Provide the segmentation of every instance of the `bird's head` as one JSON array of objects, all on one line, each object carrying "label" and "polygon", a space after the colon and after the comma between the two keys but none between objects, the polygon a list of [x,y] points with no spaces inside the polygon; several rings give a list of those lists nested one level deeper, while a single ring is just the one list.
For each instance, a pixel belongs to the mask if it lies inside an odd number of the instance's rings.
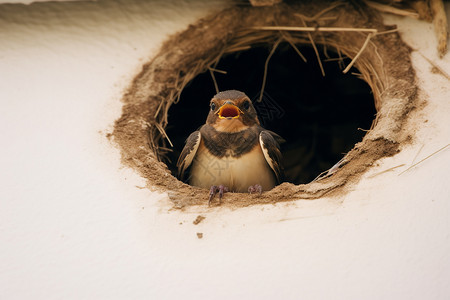
[{"label": "bird's head", "polygon": [[256,111],[250,99],[242,92],[235,90],[229,90],[220,92],[213,97],[210,103],[210,111],[208,115],[206,123],[214,127],[217,131],[226,132],[238,132],[246,129],[254,125],[259,125],[260,123],[258,119]]}]

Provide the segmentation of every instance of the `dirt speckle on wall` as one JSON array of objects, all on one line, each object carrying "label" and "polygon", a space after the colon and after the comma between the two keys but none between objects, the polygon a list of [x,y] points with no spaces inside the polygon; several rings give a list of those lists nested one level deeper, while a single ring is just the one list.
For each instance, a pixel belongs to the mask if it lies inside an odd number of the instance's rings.
[{"label": "dirt speckle on wall", "polygon": [[[251,195],[240,193],[226,193],[221,205],[236,207],[298,199],[316,199],[326,194],[345,192],[345,187],[357,181],[360,177],[377,159],[398,153],[401,144],[408,141],[409,134],[404,122],[415,105],[416,95],[415,74],[410,61],[410,51],[393,28],[384,25],[377,13],[362,5],[346,3],[312,2],[292,5],[280,4],[274,7],[232,7],[200,20],[182,32],[169,38],[154,58],[143,66],[142,70],[135,78],[123,99],[124,104],[122,116],[116,121],[113,136],[122,153],[123,162],[139,171],[142,176],[148,179],[148,188],[167,191],[176,208],[206,204],[209,191],[187,185],[173,176],[161,159],[170,148],[170,143],[164,129],[168,124],[168,111],[171,105],[178,102],[183,88],[197,75],[209,70],[225,54],[241,51],[257,45],[266,44],[272,45],[282,38],[295,45],[311,45],[311,39],[318,45],[329,48],[351,59],[357,58],[354,62],[362,77],[371,87],[374,95],[377,114],[371,129],[362,140],[334,167],[311,183],[298,185],[284,183],[260,195]],[[320,28],[368,28],[377,31],[369,41],[364,31],[317,31],[310,32],[290,30],[264,31],[257,29],[264,26],[304,27]],[[307,16],[319,16],[314,19]]]}]

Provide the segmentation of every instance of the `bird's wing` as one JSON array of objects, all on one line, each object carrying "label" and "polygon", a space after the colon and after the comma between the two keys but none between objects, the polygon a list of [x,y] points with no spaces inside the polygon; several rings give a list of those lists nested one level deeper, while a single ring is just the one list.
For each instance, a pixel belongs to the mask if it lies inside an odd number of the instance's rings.
[{"label": "bird's wing", "polygon": [[278,144],[282,144],[286,142],[286,140],[276,133],[272,131],[268,130],[263,130],[269,133],[273,136],[275,140]]},{"label": "bird's wing", "polygon": [[180,155],[177,163],[178,171],[178,175],[180,179],[183,179],[184,173],[186,170],[191,164],[196,154],[201,141],[201,135],[200,131],[195,131],[187,138],[185,146],[182,151]]},{"label": "bird's wing", "polygon": [[271,133],[271,132],[265,130],[260,132],[259,139],[260,145],[263,152],[265,158],[271,169],[272,169],[276,176],[278,183],[282,182],[284,178],[284,171],[281,162],[282,158],[278,143]]}]

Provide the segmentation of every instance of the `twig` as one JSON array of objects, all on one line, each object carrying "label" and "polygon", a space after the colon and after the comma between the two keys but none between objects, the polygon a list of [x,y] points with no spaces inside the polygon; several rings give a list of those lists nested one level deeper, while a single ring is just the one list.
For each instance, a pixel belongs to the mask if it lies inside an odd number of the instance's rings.
[{"label": "twig", "polygon": [[196,76],[196,74],[200,73],[200,70],[204,67],[204,63],[200,62],[198,62],[193,68],[189,70],[189,71],[183,78],[183,80],[180,87],[179,88],[179,92],[175,101],[174,100],[174,104],[177,104],[180,100],[181,94],[186,85]]},{"label": "twig", "polygon": [[240,46],[242,47],[231,48],[227,48],[225,52],[224,50],[224,53],[231,53],[235,52],[244,51],[252,48],[250,47],[252,46]]},{"label": "twig", "polygon": [[327,50],[327,45],[325,37],[322,34],[321,38],[322,36],[322,40],[323,52],[326,58],[330,58],[330,56]]},{"label": "twig", "polygon": [[159,146],[158,145],[158,149],[168,152],[173,152],[174,150],[170,148]]},{"label": "twig", "polygon": [[439,71],[439,73],[445,77],[446,79],[450,80],[450,75],[444,70],[435,63],[425,56],[419,51],[419,54],[429,63],[435,68]]},{"label": "twig", "polygon": [[223,74],[225,74],[226,76],[227,72],[228,71],[221,70],[211,67],[208,68],[211,70],[211,71]]},{"label": "twig", "polygon": [[162,100],[161,101],[154,115],[154,117],[155,119],[158,115],[162,107],[165,102],[166,101]]},{"label": "twig", "polygon": [[427,156],[418,162],[412,165],[405,170],[403,171],[399,174],[397,175],[399,176],[411,169],[413,168],[427,159],[441,151],[447,148],[450,144],[448,144],[443,147],[439,149],[431,154]]},{"label": "twig", "polygon": [[163,128],[159,123],[155,122],[154,124],[156,127],[160,132],[167,140],[171,146],[172,148],[173,146],[173,145],[171,141]]},{"label": "twig", "polygon": [[291,36],[287,33],[285,34],[284,32],[280,31],[280,32],[283,37],[291,46],[297,53],[305,63],[307,63],[307,59],[304,56],[292,41],[291,38]]},{"label": "twig", "polygon": [[385,13],[389,13],[402,16],[406,16],[418,19],[420,14],[410,11],[396,8],[390,5],[383,4],[371,1],[364,1],[368,6],[373,8],[381,12]]},{"label": "twig", "polygon": [[329,176],[333,174],[341,167],[348,162],[346,156],[345,156],[334,165],[329,169],[320,173],[312,182],[318,181]]},{"label": "twig", "polygon": [[252,29],[261,30],[280,30],[289,31],[312,32],[317,32],[315,31],[324,32],[364,32],[377,33],[378,31],[377,29],[371,28],[356,28],[334,27],[311,27],[305,26],[301,27],[281,26],[260,26],[258,27],[252,27]]},{"label": "twig", "polygon": [[322,60],[325,62],[326,62],[341,61],[342,59],[342,57],[337,57],[333,58],[329,58]]},{"label": "twig", "polygon": [[[307,32],[308,37],[311,44],[313,48],[316,55],[319,66],[321,70],[322,76],[325,77],[325,71],[322,64],[319,53],[314,41],[310,32]],[[304,26],[306,27],[306,23],[302,17],[301,20]]]},{"label": "twig", "polygon": [[219,88],[217,82],[215,78],[214,73],[212,68],[208,68],[212,79],[213,81],[216,92],[217,93],[219,93]]},{"label": "twig", "polygon": [[424,147],[426,145],[424,144],[423,143],[421,147],[414,157],[411,163],[413,164],[413,162],[414,164],[418,156]]},{"label": "twig", "polygon": [[273,46],[266,60],[264,68],[264,72],[262,85],[260,93],[260,97],[257,102],[261,102],[262,100],[265,87],[266,83],[268,66],[270,59],[273,55],[278,46],[281,42],[282,39],[281,38],[277,40]]},{"label": "twig", "polygon": [[336,48],[339,58],[338,64],[340,69],[343,69],[344,67],[344,60],[342,56],[341,49],[338,47],[336,47]]},{"label": "twig", "polygon": [[400,167],[404,166],[406,164],[400,164],[402,165],[398,165],[385,170],[377,173],[370,176],[367,177],[369,178],[373,178],[377,176],[388,172]]},{"label": "twig", "polygon": [[321,71],[323,77],[325,77],[325,71],[322,64],[320,57],[320,55],[313,39],[310,33],[308,33],[308,36],[315,52],[317,58]]},{"label": "twig", "polygon": [[337,7],[345,4],[345,2],[337,2],[333,3],[329,6],[312,17],[310,17],[297,13],[293,14],[300,17],[305,20],[309,22],[315,21],[323,15],[328,12],[336,8]]},{"label": "twig", "polygon": [[367,46],[370,40],[373,35],[373,33],[369,33],[363,45],[359,51],[349,64],[343,71],[343,74],[345,74],[351,69],[353,65],[362,53]]},{"label": "twig", "polygon": [[[309,32],[317,32],[315,31],[324,32],[331,32],[335,31],[340,32],[367,32],[369,33],[363,45],[357,54],[350,63],[343,71],[344,74],[348,72],[359,57],[367,46],[371,38],[378,33],[378,30],[373,28],[351,28],[329,27],[310,27],[306,26],[305,22],[302,18],[302,20],[305,25],[302,27],[278,26],[269,26],[253,27],[254,29],[263,30],[277,30],[294,31],[307,32],[310,41],[313,48],[316,53],[323,76],[325,76],[325,73],[318,52],[317,48]],[[388,31],[384,33],[391,33]]]},{"label": "twig", "polygon": [[218,61],[218,59],[214,65],[214,69],[213,67],[208,67],[209,71],[213,81],[215,87],[216,93],[220,93],[218,92],[220,91],[215,77],[214,72],[217,72],[223,74],[227,74],[227,72],[225,71],[216,69],[215,66],[217,65]]},{"label": "twig", "polygon": [[380,35],[388,34],[397,32],[399,31],[398,28],[394,28],[394,29],[383,31],[375,33],[375,36]]}]

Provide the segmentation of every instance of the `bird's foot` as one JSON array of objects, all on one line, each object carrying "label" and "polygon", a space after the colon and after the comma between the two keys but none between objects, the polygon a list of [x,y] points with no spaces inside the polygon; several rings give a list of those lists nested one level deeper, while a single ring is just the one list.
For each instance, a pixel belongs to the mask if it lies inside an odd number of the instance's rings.
[{"label": "bird's foot", "polygon": [[214,186],[211,186],[209,194],[208,206],[210,206],[212,200],[217,193],[219,194],[219,205],[221,202],[221,200],[224,194],[225,193],[229,191],[228,187],[227,187],[223,185],[216,186],[212,185]]},{"label": "bird's foot", "polygon": [[252,186],[249,186],[248,190],[249,194],[256,193],[262,194],[262,186],[258,184],[256,184]]}]

